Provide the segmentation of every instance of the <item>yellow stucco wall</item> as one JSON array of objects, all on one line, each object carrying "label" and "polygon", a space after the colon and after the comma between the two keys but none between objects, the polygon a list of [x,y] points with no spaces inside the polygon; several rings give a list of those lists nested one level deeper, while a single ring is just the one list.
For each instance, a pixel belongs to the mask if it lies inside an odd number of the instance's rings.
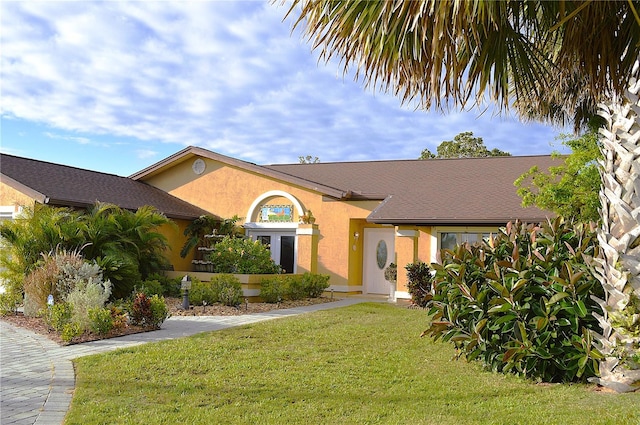
[{"label": "yellow stucco wall", "polygon": [[175,270],[190,270],[192,261],[194,257],[194,251],[190,252],[185,258],[180,257],[180,252],[186,240],[183,232],[186,227],[191,221],[183,220],[171,219],[176,225],[165,225],[157,230],[167,238],[169,248],[165,253],[171,264]]},{"label": "yellow stucco wall", "polygon": [[[360,264],[356,269],[361,269],[361,249],[352,250],[352,237],[354,229],[359,228],[361,233],[364,220],[374,208],[379,205],[379,201],[337,201],[325,198],[319,193],[239,168],[208,159],[202,158],[206,163],[204,174],[196,175],[191,168],[194,159],[177,163],[172,167],[164,169],[162,173],[145,177],[144,181],[222,218],[229,218],[235,215],[241,217],[240,223],[246,222],[249,207],[264,194],[271,191],[283,191],[296,198],[305,210],[312,210],[318,229],[318,273],[330,274],[332,285],[344,287],[361,286],[361,274],[349,274],[350,264]],[[274,197],[272,204],[291,203],[287,198]],[[359,219],[355,228],[352,219]],[[294,217],[294,222],[298,221],[297,213]]]},{"label": "yellow stucco wall", "polygon": [[12,206],[16,207],[21,206],[33,207],[35,203],[35,200],[27,195],[15,189],[0,181],[0,206]]}]

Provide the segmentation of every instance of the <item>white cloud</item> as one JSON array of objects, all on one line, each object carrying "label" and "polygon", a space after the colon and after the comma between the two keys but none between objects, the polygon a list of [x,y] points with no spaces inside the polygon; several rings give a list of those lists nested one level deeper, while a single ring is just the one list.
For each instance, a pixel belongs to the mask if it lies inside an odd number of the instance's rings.
[{"label": "white cloud", "polygon": [[136,150],[136,156],[141,159],[146,159],[153,158],[157,157],[158,153],[157,151],[149,150]]},{"label": "white cloud", "polygon": [[91,144],[91,140],[87,138],[83,137],[76,137],[56,134],[49,132],[45,132],[44,135],[51,139],[55,139],[69,141],[83,145],[86,145]]},{"label": "white cloud", "polygon": [[46,124],[57,131],[139,138],[146,159],[160,150],[152,147],[159,142],[176,144],[176,150],[187,145],[197,145],[259,163],[297,162],[297,156],[311,154],[325,161],[389,158],[416,158],[425,147],[435,151],[437,144],[463,131],[472,131],[489,145],[518,154],[546,152],[555,131],[539,125],[525,127],[513,120],[477,118],[478,113],[451,113],[447,115],[413,110],[392,96],[365,89],[349,75],[343,76],[337,64],[317,64],[318,57],[297,31],[291,35],[291,21],[282,22],[287,7],[276,7],[268,1],[128,2],[31,2],[4,2],[0,4],[2,97],[0,114]]}]

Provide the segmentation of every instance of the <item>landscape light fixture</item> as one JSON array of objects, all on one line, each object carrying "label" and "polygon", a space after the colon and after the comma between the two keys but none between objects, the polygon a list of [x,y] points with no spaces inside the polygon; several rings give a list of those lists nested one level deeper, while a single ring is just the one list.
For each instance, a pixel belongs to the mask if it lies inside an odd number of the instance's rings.
[{"label": "landscape light fixture", "polygon": [[186,275],[182,278],[181,283],[181,288],[183,291],[183,299],[182,308],[185,310],[189,310],[189,291],[192,287],[192,283],[191,279],[189,275]]}]

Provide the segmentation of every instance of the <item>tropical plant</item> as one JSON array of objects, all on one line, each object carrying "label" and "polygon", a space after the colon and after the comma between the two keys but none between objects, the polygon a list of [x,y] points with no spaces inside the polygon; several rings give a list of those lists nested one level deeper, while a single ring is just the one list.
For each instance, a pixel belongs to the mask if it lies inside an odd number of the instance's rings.
[{"label": "tropical plant", "polygon": [[473,137],[473,132],[462,132],[455,136],[453,141],[443,141],[437,148],[437,155],[435,155],[427,149],[423,150],[419,159],[432,159],[455,158],[490,157],[499,156],[511,156],[509,152],[502,151],[496,148],[488,150],[484,143],[482,138],[478,137]]},{"label": "tropical plant", "polygon": [[3,246],[0,250],[0,276],[7,294],[5,297],[13,299],[22,297],[24,278],[35,268],[42,259],[42,255],[50,253],[57,249],[70,251],[76,249],[82,242],[82,237],[77,226],[77,213],[69,209],[63,208],[55,208],[37,204],[32,208],[24,208],[22,213],[14,220],[7,220],[0,222],[0,242]]},{"label": "tropical plant", "polygon": [[[519,177],[513,184],[518,188],[517,193],[522,199],[522,205],[526,207],[534,205],[542,209],[552,211],[560,216],[571,217],[578,221],[587,222],[592,221],[597,222],[600,218],[598,210],[600,205],[599,193],[602,182],[600,177],[598,161],[602,161],[602,155],[598,142],[598,129],[593,126],[589,131],[576,138],[571,135],[561,135],[559,138],[564,146],[571,148],[572,152],[564,158],[562,164],[544,171],[535,166]],[[560,158],[561,154],[553,153],[556,157]]]},{"label": "tropical plant", "polygon": [[167,238],[157,230],[161,227],[171,223],[165,216],[152,207],[144,206],[133,212],[122,209],[112,204],[96,203],[88,212],[80,217],[82,230],[86,241],[83,247],[83,255],[88,259],[94,259],[104,271],[104,276],[113,283],[113,298],[127,298],[131,293],[136,283],[144,279],[150,274],[166,269],[168,263],[165,257],[165,252],[168,248]]},{"label": "tropical plant", "polygon": [[425,307],[432,297],[432,270],[428,264],[418,261],[419,262],[408,264],[405,267],[407,274],[407,290],[411,297],[412,303],[421,307]]},{"label": "tropical plant", "polygon": [[166,238],[156,229],[171,223],[166,217],[151,207],[141,207],[134,213],[111,204],[97,203],[85,213],[76,212],[69,209],[37,205],[32,209],[26,208],[21,216],[14,221],[6,221],[0,224],[0,235],[4,249],[0,250],[0,263],[4,285],[12,294],[22,294],[25,277],[37,266],[43,255],[56,251],[78,251],[87,260],[95,260],[102,270],[105,278],[113,283],[113,298],[124,298],[130,295],[135,284],[150,274],[166,268],[167,262],[164,255],[168,246]]},{"label": "tropical plant", "polygon": [[564,221],[560,218],[538,226],[525,226],[520,223],[510,224],[488,242],[472,246],[468,244],[460,245],[453,250],[441,250],[442,263],[434,265],[436,272],[433,301],[429,305],[433,320],[425,334],[455,343],[459,355],[464,355],[469,360],[477,359],[492,370],[516,373],[549,382],[583,381],[598,374],[598,361],[604,357],[593,345],[593,333],[600,330],[594,312],[602,312],[593,296],[601,297],[604,291],[586,263],[598,248],[595,232],[587,226]]},{"label": "tropical plant", "polygon": [[606,330],[599,340],[604,347],[607,358],[601,365],[601,384],[618,388],[631,388],[628,383],[640,379],[640,370],[629,369],[616,346],[639,350],[640,339],[626,336],[628,332],[608,320],[611,315],[623,314],[632,318],[640,313],[634,300],[640,296],[640,223],[636,214],[640,207],[640,174],[637,168],[640,158],[637,111],[640,105],[638,77],[640,50],[640,14],[636,0],[608,2],[582,1],[520,1],[498,2],[444,0],[368,2],[364,1],[294,0],[287,14],[299,14],[294,25],[302,27],[326,60],[338,55],[345,70],[357,67],[356,77],[363,77],[367,85],[392,91],[405,101],[414,101],[426,109],[468,105],[473,98],[479,106],[487,94],[500,109],[517,108],[522,118],[564,123],[573,122],[575,129],[582,127],[598,112],[607,123],[600,131],[603,154],[601,204],[600,252],[598,276],[606,292],[603,321]]},{"label": "tropical plant", "polygon": [[199,245],[204,243],[205,237],[213,234],[222,235],[238,236],[239,234],[236,228],[236,224],[240,217],[236,215],[229,219],[222,219],[207,215],[202,215],[189,224],[184,230],[184,234],[187,238],[181,250],[180,254],[182,258],[186,257],[192,249]]}]

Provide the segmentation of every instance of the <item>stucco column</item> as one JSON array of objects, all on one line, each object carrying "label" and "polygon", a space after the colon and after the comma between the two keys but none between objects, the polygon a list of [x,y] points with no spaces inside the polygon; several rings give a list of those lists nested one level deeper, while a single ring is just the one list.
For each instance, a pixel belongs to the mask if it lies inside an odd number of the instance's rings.
[{"label": "stucco column", "polygon": [[407,291],[407,279],[405,266],[416,261],[417,259],[417,244],[419,233],[415,228],[402,227],[398,226],[395,233],[395,246],[397,261],[397,275],[396,298],[409,298],[409,295]]},{"label": "stucco column", "polygon": [[319,232],[317,224],[299,224],[296,230],[297,242],[297,273],[304,273],[306,272],[317,273],[318,249]]}]

